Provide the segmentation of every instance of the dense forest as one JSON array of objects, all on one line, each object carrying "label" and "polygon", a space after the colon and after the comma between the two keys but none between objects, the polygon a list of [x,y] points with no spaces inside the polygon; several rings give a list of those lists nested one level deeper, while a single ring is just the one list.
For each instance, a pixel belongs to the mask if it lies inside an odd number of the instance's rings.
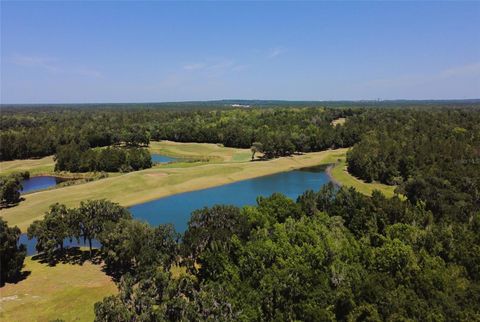
[{"label": "dense forest", "polygon": [[128,172],[152,167],[151,155],[147,149],[139,148],[130,148],[108,147],[101,149],[92,149],[73,142],[70,144],[59,146],[55,157],[56,162],[55,167],[55,171],[88,172],[100,171],[113,172]]},{"label": "dense forest", "polygon": [[[348,171],[362,179],[397,185],[398,195],[389,199],[376,190],[370,197],[349,188],[325,185],[318,191],[305,191],[296,201],[279,194],[258,198],[256,206],[237,207],[222,205],[196,210],[192,215],[186,232],[182,236],[169,225],[151,226],[133,219],[128,211],[116,204],[104,200],[84,201],[77,209],[54,204],[43,219],[33,223],[28,230],[29,238],[38,238],[37,248],[51,264],[63,257],[65,238],[100,241],[101,248],[90,256],[99,256],[119,287],[119,293],[95,304],[96,321],[411,321],[480,321],[480,125],[480,109],[476,106],[424,107],[398,108],[272,108],[183,110],[129,109],[63,109],[58,113],[32,109],[1,115],[2,130],[1,139],[12,147],[36,129],[51,141],[34,139],[13,152],[2,145],[2,159],[37,156],[56,153],[58,158],[67,149],[79,149],[81,155],[118,147],[96,148],[102,146],[126,144],[133,150],[153,139],[222,143],[227,146],[248,147],[252,145],[271,157],[343,146],[352,147],[347,154]],[[2,221],[0,227],[8,233],[9,259],[7,270],[12,279],[20,273],[25,250],[12,244],[19,232]],[[344,125],[331,126],[331,122],[340,117],[348,117]],[[173,276],[172,267],[184,269],[185,273]],[[28,146],[28,153],[17,152]]]},{"label": "dense forest", "polygon": [[449,214],[451,220],[455,220],[454,216],[461,221],[470,218],[472,213],[480,211],[480,112],[476,110],[411,111],[399,110],[397,111],[379,111],[356,116],[361,119],[368,118],[368,123],[375,124],[365,131],[360,140],[349,152],[347,156],[349,172],[369,182],[374,180],[389,184],[399,184],[397,190],[408,197],[413,203],[423,199],[429,208],[438,216]]},{"label": "dense forest", "polygon": [[288,109],[284,108],[252,109],[192,110],[184,111],[140,108],[132,109],[118,109],[108,108],[94,109],[66,108],[12,109],[4,111],[0,117],[1,132],[0,137],[0,160],[22,159],[56,154],[66,145],[75,144],[85,148],[91,148],[124,144],[131,146],[147,145],[150,140],[160,140],[165,139],[180,142],[220,143],[230,147],[250,148],[254,142],[262,143],[262,151],[269,156],[279,156],[299,152],[318,151],[333,147],[349,146],[358,141],[357,134],[344,127],[333,128],[330,124],[332,120],[342,117],[350,116],[361,111],[349,109],[328,109],[318,107],[314,108]]},{"label": "dense forest", "polygon": [[[383,109],[362,107],[373,104],[363,103],[344,103],[343,107],[323,107],[306,102],[307,107],[296,106],[292,108],[282,107],[272,107],[265,102],[266,106],[247,108],[208,107],[192,105],[168,105],[164,108],[123,106],[77,107],[16,107],[4,108],[0,117],[0,160],[22,159],[56,154],[66,145],[77,145],[84,149],[124,144],[130,146],[148,145],[150,140],[170,140],[180,142],[220,143],[228,147],[250,148],[256,142],[266,157],[274,157],[287,155],[297,152],[306,152],[317,151],[338,147],[349,147],[360,141],[360,136],[380,125],[377,114]],[[479,104],[461,101],[446,104],[441,111],[435,107],[436,112],[442,114],[447,110],[470,110]],[[433,108],[427,102],[409,107],[413,117],[424,110]],[[386,109],[385,120],[389,120],[391,115],[402,114],[396,107],[405,106],[400,103],[391,105],[384,103],[393,108]],[[348,117],[349,121],[343,126],[332,126],[331,121],[342,117]],[[401,127],[406,120],[404,114],[403,119],[392,116]]]}]

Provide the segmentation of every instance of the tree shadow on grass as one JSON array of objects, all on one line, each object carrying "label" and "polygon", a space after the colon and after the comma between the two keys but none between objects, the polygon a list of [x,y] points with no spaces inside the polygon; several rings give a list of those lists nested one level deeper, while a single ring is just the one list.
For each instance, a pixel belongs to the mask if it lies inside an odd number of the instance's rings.
[{"label": "tree shadow on grass", "polygon": [[106,275],[110,276],[115,283],[119,283],[121,278],[125,272],[124,271],[120,271],[109,268],[108,265],[103,265],[102,270]]},{"label": "tree shadow on grass", "polygon": [[[31,271],[22,271],[16,276],[7,280],[6,283],[7,284],[16,284],[24,280],[30,275],[31,275]],[[0,283],[0,287],[2,287],[6,284],[2,285]]]},{"label": "tree shadow on grass", "polygon": [[100,264],[102,261],[100,254],[100,250],[96,249],[92,249],[92,253],[88,250],[84,250],[79,247],[70,247],[63,250],[64,251],[57,250],[52,257],[45,253],[41,253],[36,255],[31,258],[34,260],[38,260],[40,263],[47,264],[50,266],[54,266],[59,263],[68,264],[79,265],[83,265],[86,261],[90,261],[94,264]]},{"label": "tree shadow on grass", "polygon": [[119,282],[122,275],[126,273],[126,271],[122,271],[110,268],[104,263],[102,258],[100,249],[92,249],[92,253],[87,249],[83,249],[79,247],[67,247],[63,251],[57,250],[53,256],[48,256],[48,254],[42,253],[33,256],[32,260],[38,261],[43,264],[46,264],[53,267],[60,263],[63,264],[82,265],[88,261],[96,265],[101,265],[101,271],[107,275],[111,277],[114,282]]},{"label": "tree shadow on grass", "polygon": [[5,202],[0,203],[0,210],[5,209],[11,208],[16,206],[20,204],[21,202],[25,200],[25,198],[21,197],[18,202],[14,203],[3,203]]}]

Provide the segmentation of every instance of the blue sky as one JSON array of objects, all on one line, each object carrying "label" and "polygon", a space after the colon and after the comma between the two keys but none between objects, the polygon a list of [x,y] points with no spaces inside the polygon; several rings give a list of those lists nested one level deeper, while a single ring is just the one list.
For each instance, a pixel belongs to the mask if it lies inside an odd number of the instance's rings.
[{"label": "blue sky", "polygon": [[222,99],[234,98],[251,99],[323,100],[364,99],[439,99],[480,97],[480,2],[187,2],[7,2],[1,1],[1,103],[148,102]]}]

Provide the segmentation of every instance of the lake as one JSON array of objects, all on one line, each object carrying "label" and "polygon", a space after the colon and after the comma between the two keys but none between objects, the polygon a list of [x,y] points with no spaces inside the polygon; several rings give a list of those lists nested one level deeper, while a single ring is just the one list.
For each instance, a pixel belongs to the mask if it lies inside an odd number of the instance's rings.
[{"label": "lake", "polygon": [[[135,219],[141,220],[153,225],[172,223],[177,231],[182,233],[186,230],[191,213],[197,209],[218,204],[229,204],[237,206],[255,205],[257,196],[269,196],[277,191],[294,200],[305,191],[309,189],[316,191],[331,180],[325,171],[325,166],[318,166],[274,174],[236,182],[216,187],[173,195],[130,207],[129,209]],[[20,242],[26,244],[28,255],[35,254],[35,241],[27,239],[26,235],[22,234]],[[66,246],[78,246],[76,242],[65,241]],[[94,246],[98,247],[100,243],[96,242]],[[81,242],[80,246],[86,246]]]},{"label": "lake", "polygon": [[192,211],[207,206],[212,206],[216,204],[229,204],[237,206],[251,205],[255,205],[257,196],[269,196],[275,192],[279,192],[295,200],[300,195],[306,190],[311,189],[317,191],[325,184],[331,180],[325,172],[325,166],[290,171],[236,182],[216,187],[173,195],[130,207],[129,209],[133,216],[137,219],[145,221],[152,225],[170,223],[174,224],[175,228],[178,232],[185,232]]},{"label": "lake", "polygon": [[151,154],[151,157],[152,163],[167,163],[176,161],[179,159],[170,157],[164,155],[156,154]]},{"label": "lake", "polygon": [[65,181],[63,179],[53,176],[35,176],[25,180],[20,181],[24,189],[20,192],[23,194],[34,191],[46,189],[54,186],[63,181]]}]

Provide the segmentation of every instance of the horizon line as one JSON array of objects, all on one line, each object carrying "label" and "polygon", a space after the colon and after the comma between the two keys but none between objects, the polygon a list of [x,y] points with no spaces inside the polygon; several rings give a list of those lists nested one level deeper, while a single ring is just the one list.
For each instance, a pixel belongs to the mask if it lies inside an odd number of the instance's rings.
[{"label": "horizon line", "polygon": [[32,106],[37,105],[39,106],[44,105],[105,105],[110,104],[114,105],[145,104],[182,104],[203,103],[226,102],[285,102],[300,103],[302,102],[311,103],[354,102],[367,102],[371,103],[378,102],[443,102],[466,101],[480,101],[480,97],[476,98],[459,98],[437,99],[407,99],[403,98],[393,99],[349,99],[327,100],[307,100],[301,99],[297,100],[281,99],[220,99],[198,100],[187,100],[157,101],[153,101],[107,102],[54,102],[26,103],[0,103],[0,106],[19,105],[28,105]]}]

